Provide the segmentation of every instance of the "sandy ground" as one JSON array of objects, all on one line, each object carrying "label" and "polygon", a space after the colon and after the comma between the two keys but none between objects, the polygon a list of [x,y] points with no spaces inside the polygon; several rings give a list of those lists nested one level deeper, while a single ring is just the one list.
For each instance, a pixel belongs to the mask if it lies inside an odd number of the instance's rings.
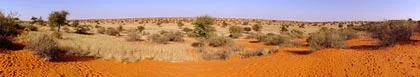
[{"label": "sandy ground", "polygon": [[[420,77],[420,42],[401,44],[386,48],[377,48],[373,47],[375,40],[368,38],[361,38],[348,41],[350,48],[348,49],[324,49],[310,54],[306,53],[302,53],[308,48],[291,48],[281,49],[280,52],[270,55],[257,57],[253,57],[245,59],[234,58],[227,61],[203,61],[179,62],[175,63],[158,61],[145,60],[134,63],[130,63],[126,64],[115,61],[98,59],[87,57],[68,58],[59,62],[49,62],[43,61],[35,57],[27,50],[21,50],[0,52],[0,76],[35,77],[47,76],[51,77],[62,76],[78,77],[83,76],[125,77],[167,77],[171,76],[182,77],[224,77],[228,76],[237,77],[268,77],[291,76],[321,76],[352,77],[364,77],[368,76],[385,77]],[[260,44],[253,44],[245,42],[241,42],[248,47],[258,46]]]}]

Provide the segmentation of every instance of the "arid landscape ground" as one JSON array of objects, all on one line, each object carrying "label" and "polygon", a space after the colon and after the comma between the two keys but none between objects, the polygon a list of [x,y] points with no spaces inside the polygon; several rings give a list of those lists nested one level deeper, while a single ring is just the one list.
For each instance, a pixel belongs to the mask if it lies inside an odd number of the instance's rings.
[{"label": "arid landscape ground", "polygon": [[[51,30],[50,26],[43,26],[37,23],[33,24],[21,31],[18,35],[10,39],[17,45],[7,48],[2,48],[0,55],[0,76],[33,77],[60,77],[64,76],[75,77],[166,77],[170,76],[183,77],[267,77],[296,76],[300,77],[317,76],[352,77],[366,77],[370,76],[383,77],[416,77],[420,76],[420,35],[418,32],[410,32],[409,41],[397,42],[389,46],[380,46],[382,38],[371,37],[369,31],[363,30],[356,31],[357,37],[347,40],[342,40],[345,47],[338,47],[334,45],[343,45],[334,43],[330,47],[330,41],[335,39],[327,39],[328,43],[318,44],[309,41],[315,39],[312,33],[316,33],[324,28],[329,28],[336,29],[340,32],[345,32],[337,29],[366,29],[362,26],[371,26],[365,24],[376,23],[369,21],[341,22],[306,22],[274,20],[250,19],[220,18],[216,18],[214,24],[208,26],[215,27],[215,34],[221,37],[232,38],[233,42],[222,46],[216,46],[210,41],[206,42],[202,42],[195,37],[189,36],[190,32],[182,30],[185,28],[196,29],[196,24],[200,17],[194,18],[181,18],[149,18],[127,19],[103,19],[81,20],[70,20],[67,25],[62,26],[62,32],[60,32],[59,37],[55,37],[56,30]],[[65,51],[65,55],[55,58],[56,54],[52,54],[44,52],[47,56],[40,55],[38,49],[45,44],[36,44],[35,48],[31,48],[33,41],[43,34],[54,36],[57,47]],[[293,30],[296,30],[302,33],[300,38],[291,38],[291,36],[286,37],[290,39],[268,39],[269,41],[263,41],[257,38],[252,38],[252,35],[258,33],[267,34],[266,38],[269,38],[271,32],[274,36],[279,34],[282,35]],[[169,39],[163,43],[152,37],[153,34],[170,37],[169,33],[178,31],[183,34],[182,41],[172,41]],[[256,31],[253,30],[240,32],[241,36],[234,38],[232,26],[248,27],[250,28],[261,24],[261,31]],[[114,35],[108,32],[110,28],[118,28],[118,34]],[[135,32],[138,40],[130,41],[131,32]],[[328,45],[314,51],[315,45]],[[24,26],[28,26],[29,21],[22,22]],[[106,28],[105,33],[98,31],[102,28]],[[295,40],[297,44],[289,42],[288,40]],[[183,26],[179,27],[178,22],[182,22]],[[139,32],[139,25],[144,28]],[[283,46],[290,43],[294,45],[290,46]],[[415,22],[411,20],[405,21],[399,22]],[[36,27],[36,30],[32,30],[32,26]],[[392,22],[393,21],[379,22],[378,23]],[[412,25],[417,25],[420,23],[416,22]],[[75,27],[74,22],[79,22]],[[199,42],[198,46],[193,45]],[[227,41],[222,41],[223,44]]]}]

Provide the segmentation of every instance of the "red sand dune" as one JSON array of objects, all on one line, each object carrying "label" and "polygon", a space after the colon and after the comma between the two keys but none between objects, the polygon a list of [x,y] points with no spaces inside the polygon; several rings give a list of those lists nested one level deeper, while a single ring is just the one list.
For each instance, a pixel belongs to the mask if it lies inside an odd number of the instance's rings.
[{"label": "red sand dune", "polygon": [[[68,58],[67,60],[60,62],[49,62],[43,61],[35,57],[27,50],[13,51],[5,53],[0,53],[0,61],[1,65],[0,72],[0,76],[69,76],[105,76],[128,77],[137,76],[166,77],[174,76],[179,77],[194,77],[198,76],[211,77],[222,77],[227,76],[242,77],[246,76],[259,77],[298,76],[332,76],[345,77],[343,76],[358,77],[375,76],[380,77],[389,76],[394,77],[407,76],[420,77],[420,43],[413,43],[401,44],[386,48],[377,48],[373,47],[375,40],[368,38],[362,38],[348,41],[351,47],[350,49],[325,49],[309,54],[299,52],[307,50],[304,48],[288,48],[280,50],[280,52],[270,55],[257,57],[253,57],[245,59],[234,59],[226,61],[207,61],[185,62],[172,63],[168,62],[154,61],[147,60],[126,64],[118,62],[99,59],[93,59],[88,57],[74,58]],[[245,44],[249,46],[253,44]]]}]

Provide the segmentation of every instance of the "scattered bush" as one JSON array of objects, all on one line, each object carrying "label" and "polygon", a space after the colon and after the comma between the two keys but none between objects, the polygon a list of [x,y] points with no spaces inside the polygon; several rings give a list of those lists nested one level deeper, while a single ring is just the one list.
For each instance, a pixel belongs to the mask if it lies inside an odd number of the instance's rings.
[{"label": "scattered bush", "polygon": [[31,31],[38,31],[38,27],[31,25],[27,26],[26,25],[26,29],[30,30]]},{"label": "scattered bush", "polygon": [[233,42],[233,40],[229,38],[221,36],[214,36],[212,37],[208,39],[207,38],[207,42],[208,42],[210,46],[217,47],[225,46]]},{"label": "scattered bush", "polygon": [[178,26],[180,30],[184,25],[183,23],[179,21],[178,23],[177,21],[177,26]]},{"label": "scattered bush", "polygon": [[213,31],[214,32],[216,31],[214,27],[210,26],[213,24],[214,20],[215,19],[209,16],[199,16],[199,18],[198,16],[193,24],[196,26],[194,26],[195,28],[194,32],[196,35],[197,36],[201,38],[208,38],[212,36],[213,35],[214,35]]},{"label": "scattered bush", "polygon": [[261,24],[255,24],[252,28],[253,30],[258,32],[261,31],[262,27]]},{"label": "scattered bush", "polygon": [[176,31],[178,32],[171,32],[164,34],[168,39],[169,37],[169,41],[182,42],[184,41],[183,37],[185,36],[181,33],[183,32]]},{"label": "scattered bush", "polygon": [[57,42],[51,37],[45,34],[43,34],[37,37],[33,40],[29,41],[25,48],[30,49],[33,51],[33,54],[43,59],[44,60],[50,61],[51,60],[57,60],[62,56],[66,53],[65,52],[59,49],[58,46]]},{"label": "scattered bush", "polygon": [[244,29],[242,27],[238,26],[231,26],[229,29],[230,33],[231,33],[230,37],[234,38],[238,38],[243,35],[242,34],[242,33]]},{"label": "scattered bush", "polygon": [[86,32],[90,30],[90,29],[88,25],[80,25],[82,26],[75,27],[76,33],[81,34],[89,34]]},{"label": "scattered bush", "polygon": [[105,34],[106,29],[103,27],[98,27],[97,30],[97,32],[101,34]]},{"label": "scattered bush", "polygon": [[378,38],[381,42],[380,43],[381,46],[389,46],[393,45],[398,42],[410,41],[410,37],[412,36],[412,33],[416,31],[418,27],[416,26],[414,22],[407,21],[403,20],[390,20],[392,21],[388,21],[380,23],[373,24],[373,25],[368,27],[368,31],[372,33],[372,37],[374,38]]},{"label": "scattered bush", "polygon": [[[56,27],[54,26],[58,26],[58,32],[60,32],[60,28],[61,26],[66,24],[67,18],[67,14],[68,16],[69,12],[63,10],[61,11],[54,11],[49,15],[48,20],[50,21],[48,21],[50,26],[53,26],[50,28]],[[50,29],[53,30],[55,29]]]},{"label": "scattered bush", "polygon": [[17,35],[18,33],[18,29],[19,31],[20,26],[16,20],[14,19],[18,17],[14,16],[16,15],[12,13],[13,14],[7,14],[7,15],[1,11],[0,12],[0,35],[7,36],[13,35]]},{"label": "scattered bush", "polygon": [[138,26],[137,29],[138,32],[141,32],[146,29],[145,28],[144,26]]},{"label": "scattered bush", "polygon": [[244,27],[244,32],[245,30],[248,34],[249,32],[249,31],[253,30],[249,27]]},{"label": "scattered bush", "polygon": [[140,41],[141,40],[141,36],[139,36],[137,32],[132,32],[128,33],[126,38],[124,38],[128,41]]},{"label": "scattered bush", "polygon": [[119,25],[117,28],[118,32],[122,32],[124,29],[122,25]]},{"label": "scattered bush", "polygon": [[149,36],[148,39],[149,40],[155,43],[159,43],[164,44],[168,43],[170,40],[168,37],[160,35],[161,34],[153,34]]},{"label": "scattered bush", "polygon": [[120,35],[118,30],[117,32],[117,29],[111,27],[107,29],[105,33],[105,34],[113,36],[119,36]]},{"label": "scattered bush", "polygon": [[287,40],[289,40],[287,38],[279,35],[268,35],[264,38],[262,39],[264,40],[261,40],[265,42],[265,44],[272,45],[278,45],[282,44]]},{"label": "scattered bush", "polygon": [[309,34],[308,42],[309,44],[312,48],[312,50],[318,50],[324,48],[345,48],[346,46],[346,40],[348,40],[348,38],[338,31],[334,29],[330,29],[322,28],[324,29],[320,29],[318,32],[312,33]]},{"label": "scattered bush", "polygon": [[344,28],[346,29],[341,29],[339,30],[341,37],[342,35],[345,39],[350,40],[348,39],[353,39],[358,37],[357,32],[356,30],[349,28]]}]

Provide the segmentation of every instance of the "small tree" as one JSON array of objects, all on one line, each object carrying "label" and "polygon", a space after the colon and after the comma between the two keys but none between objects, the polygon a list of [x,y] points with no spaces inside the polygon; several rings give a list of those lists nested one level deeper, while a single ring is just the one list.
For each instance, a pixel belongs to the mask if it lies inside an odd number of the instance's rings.
[{"label": "small tree", "polygon": [[256,24],[251,28],[255,31],[260,32],[262,28],[261,24]]},{"label": "small tree", "polygon": [[45,22],[42,17],[41,15],[37,20],[36,20],[38,24],[42,26],[46,26]]},{"label": "small tree", "polygon": [[49,25],[53,27],[56,26],[58,26],[58,32],[60,32],[60,26],[65,25],[67,20],[67,15],[69,15],[69,12],[63,10],[61,11],[54,11],[50,14],[48,20],[49,18]]},{"label": "small tree", "polygon": [[177,26],[178,26],[180,30],[184,25],[180,20],[178,23],[177,21]]},{"label": "small tree", "polygon": [[216,31],[214,27],[210,26],[213,24],[214,20],[212,17],[208,16],[200,16],[198,17],[197,17],[195,22],[192,24],[196,25],[194,26],[195,28],[194,33],[200,38],[208,38],[215,33],[212,32]]},{"label": "small tree", "polygon": [[34,17],[31,17],[31,21],[32,19],[31,24],[35,24],[36,23],[38,18]]}]

